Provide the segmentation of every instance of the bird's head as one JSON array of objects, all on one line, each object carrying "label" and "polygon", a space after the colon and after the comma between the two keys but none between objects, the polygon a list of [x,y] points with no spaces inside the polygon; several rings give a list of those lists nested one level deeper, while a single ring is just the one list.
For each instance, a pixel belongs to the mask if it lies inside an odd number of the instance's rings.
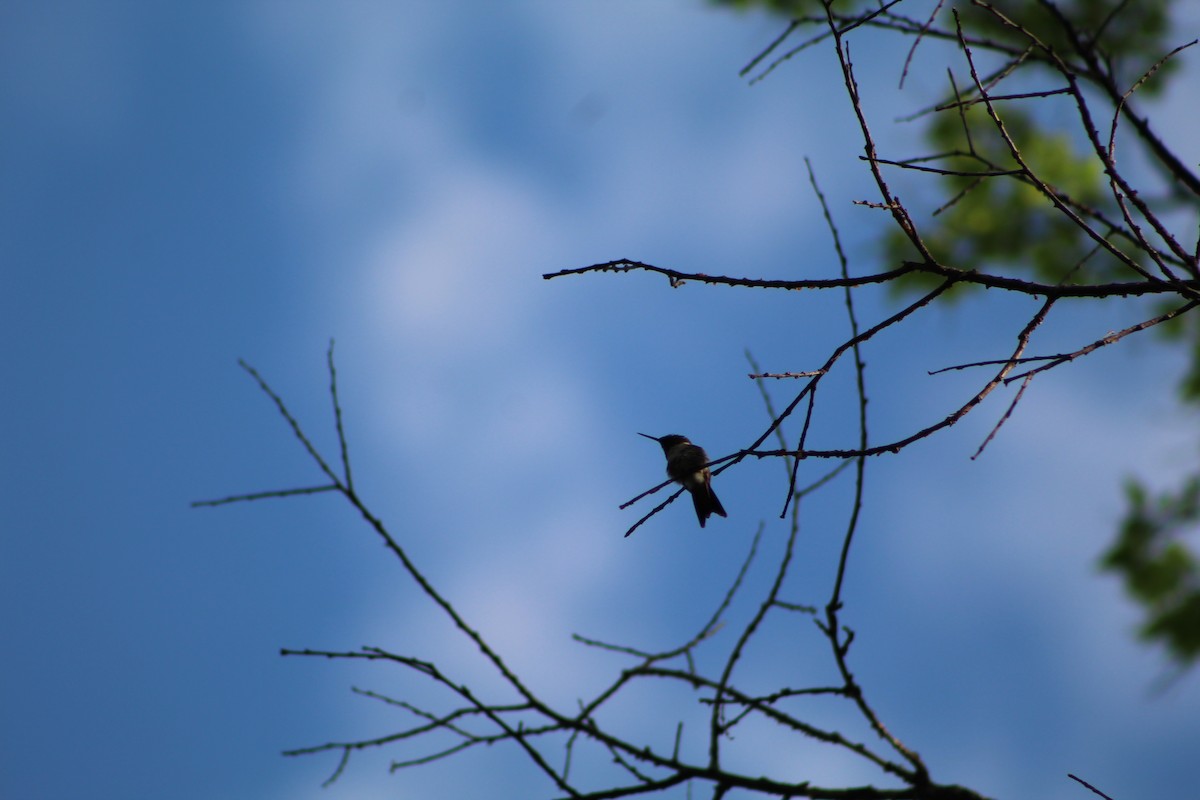
[{"label": "bird's head", "polygon": [[638,434],[644,437],[655,440],[660,444],[665,454],[669,453],[671,449],[681,444],[688,444],[689,440],[685,437],[680,435],[674,434],[667,435],[660,437],[651,436],[643,433]]}]

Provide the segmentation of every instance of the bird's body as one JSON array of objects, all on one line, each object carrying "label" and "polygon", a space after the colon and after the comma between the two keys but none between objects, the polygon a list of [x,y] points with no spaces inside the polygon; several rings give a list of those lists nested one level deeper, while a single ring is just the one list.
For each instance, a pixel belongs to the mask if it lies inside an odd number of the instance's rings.
[{"label": "bird's body", "polygon": [[671,479],[685,487],[691,495],[699,524],[703,529],[709,516],[713,514],[723,517],[728,516],[712,488],[710,471],[707,466],[709,460],[705,451],[682,436],[673,434],[660,437],[638,434],[657,441],[662,446],[667,462],[666,472]]}]

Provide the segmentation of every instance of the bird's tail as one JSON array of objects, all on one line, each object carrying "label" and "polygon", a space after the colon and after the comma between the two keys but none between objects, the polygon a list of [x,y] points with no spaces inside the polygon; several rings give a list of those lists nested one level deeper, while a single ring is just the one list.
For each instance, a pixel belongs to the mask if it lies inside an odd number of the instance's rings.
[{"label": "bird's tail", "polygon": [[711,486],[711,481],[706,481],[699,490],[691,492],[694,506],[700,526],[705,527],[707,518],[713,514],[723,517],[727,517],[726,512]]}]

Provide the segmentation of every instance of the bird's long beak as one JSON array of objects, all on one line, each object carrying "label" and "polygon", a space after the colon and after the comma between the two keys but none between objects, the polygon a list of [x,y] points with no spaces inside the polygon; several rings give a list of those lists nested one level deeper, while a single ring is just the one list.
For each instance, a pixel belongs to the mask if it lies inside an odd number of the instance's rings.
[{"label": "bird's long beak", "polygon": [[640,433],[638,435],[657,441],[660,441],[658,437],[651,436],[643,433],[638,432]]}]

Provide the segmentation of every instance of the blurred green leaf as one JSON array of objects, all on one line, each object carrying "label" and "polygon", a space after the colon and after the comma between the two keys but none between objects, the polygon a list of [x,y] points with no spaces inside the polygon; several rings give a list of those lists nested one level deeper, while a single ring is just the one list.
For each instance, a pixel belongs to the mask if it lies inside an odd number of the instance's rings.
[{"label": "blurred green leaf", "polygon": [[1178,490],[1151,496],[1143,485],[1135,480],[1128,483],[1126,489],[1128,508],[1115,541],[1100,561],[1102,568],[1121,577],[1129,593],[1144,607],[1145,616],[1138,633],[1144,640],[1161,644],[1181,666],[1191,666],[1200,656],[1200,563],[1183,538],[1200,528],[1200,476],[1190,476]]}]

